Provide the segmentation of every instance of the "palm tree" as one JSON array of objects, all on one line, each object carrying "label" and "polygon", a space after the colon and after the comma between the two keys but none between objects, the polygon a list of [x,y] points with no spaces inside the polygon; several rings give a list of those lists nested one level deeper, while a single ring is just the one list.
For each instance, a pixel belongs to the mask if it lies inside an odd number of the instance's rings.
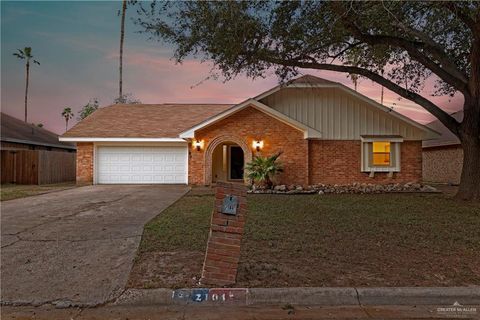
[{"label": "palm tree", "polygon": [[73,118],[74,116],[74,114],[71,108],[66,106],[61,114],[64,119],[65,119],[66,123],[66,132],[68,129],[68,124],[69,120]]},{"label": "palm tree", "polygon": [[127,5],[127,0],[123,0],[122,4],[121,21],[121,26],[120,45],[119,66],[119,99],[123,99],[123,93],[122,89],[123,83],[123,51],[125,32],[125,20]]},{"label": "palm tree", "polygon": [[22,50],[17,48],[18,52],[14,53],[13,54],[13,55],[22,60],[26,60],[26,76],[25,97],[25,117],[24,121],[27,122],[27,114],[28,96],[29,78],[30,60],[32,60],[34,64],[36,64],[40,65],[39,61],[33,59],[33,55],[31,54],[32,50],[31,47],[26,47]]},{"label": "palm tree", "polygon": [[247,174],[247,178],[251,181],[252,185],[256,182],[263,184],[268,188],[272,187],[273,183],[271,179],[277,174],[283,172],[283,168],[282,164],[277,161],[281,154],[281,152],[268,157],[257,156],[250,162],[245,165],[245,170]]},{"label": "palm tree", "polygon": [[357,87],[359,78],[359,76],[355,74],[349,74],[349,76],[351,79],[354,85],[354,90],[357,91]]}]

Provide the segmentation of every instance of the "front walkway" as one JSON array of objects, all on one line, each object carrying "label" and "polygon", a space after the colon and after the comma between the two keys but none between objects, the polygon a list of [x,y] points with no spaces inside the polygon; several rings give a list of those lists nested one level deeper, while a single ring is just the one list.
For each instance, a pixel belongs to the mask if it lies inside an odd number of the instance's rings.
[{"label": "front walkway", "polygon": [[109,186],[105,185],[82,187],[48,194],[2,202],[1,229],[1,290],[1,302],[8,304],[37,304],[52,303],[60,306],[77,305],[96,305],[104,303],[116,297],[124,290],[142,234],[144,224],[157,215],[187,192],[188,186],[156,186],[139,185]]}]

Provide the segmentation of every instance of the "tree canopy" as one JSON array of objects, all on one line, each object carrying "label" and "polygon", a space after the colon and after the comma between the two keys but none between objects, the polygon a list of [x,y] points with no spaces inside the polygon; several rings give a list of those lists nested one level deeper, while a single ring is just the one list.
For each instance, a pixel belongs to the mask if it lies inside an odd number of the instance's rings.
[{"label": "tree canopy", "polygon": [[227,81],[241,73],[254,78],[264,76],[267,69],[274,68],[282,80],[296,75],[301,67],[346,72],[372,79],[400,95],[421,105],[444,122],[448,122],[451,129],[456,130],[456,121],[435,105],[419,94],[427,78],[434,76],[436,81],[435,94],[469,93],[468,80],[471,69],[470,53],[475,25],[472,21],[480,5],[476,2],[422,2],[418,1],[396,2],[378,1],[370,2],[288,1],[277,2],[253,1],[215,1],[211,2],[193,2],[155,3],[140,8],[141,16],[138,21],[145,31],[176,46],[175,59],[180,62],[189,56],[212,61]]},{"label": "tree canopy", "polygon": [[[242,73],[253,78],[265,76],[266,72],[273,69],[282,81],[290,78],[304,69],[329,70],[367,78],[381,85],[402,97],[418,104],[436,117],[450,130],[459,137],[464,149],[465,158],[462,180],[470,179],[470,183],[462,185],[465,192],[471,194],[472,178],[466,178],[472,174],[476,183],[480,184],[480,155],[480,2],[474,1],[198,1],[188,2],[154,2],[147,5],[139,3],[138,11],[140,15],[137,22],[150,37],[175,45],[174,59],[179,63],[190,56],[214,63],[214,75],[224,77],[227,81]],[[421,92],[428,78],[435,82],[434,95],[452,95],[459,92],[464,98],[464,119],[460,123]],[[480,187],[474,187],[473,197],[480,199]]]},{"label": "tree canopy", "polygon": [[78,113],[78,119],[79,121],[84,119],[91,114],[96,111],[99,107],[99,103],[98,99],[94,98],[92,98],[86,105],[82,107],[80,111]]}]

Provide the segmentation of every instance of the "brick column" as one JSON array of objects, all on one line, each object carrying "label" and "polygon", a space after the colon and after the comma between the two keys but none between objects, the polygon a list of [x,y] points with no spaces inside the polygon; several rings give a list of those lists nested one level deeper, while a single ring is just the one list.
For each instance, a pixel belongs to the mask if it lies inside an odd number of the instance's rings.
[{"label": "brick column", "polygon": [[93,183],[93,175],[94,147],[93,143],[89,142],[90,143],[77,143],[76,164],[76,179],[77,185],[88,185]]},{"label": "brick column", "polygon": [[[203,268],[201,283],[220,286],[230,285],[235,283],[240,255],[240,246],[244,230],[244,226],[246,217],[246,188],[243,184],[237,183],[222,183],[218,182],[216,187],[215,206],[212,215],[211,226]],[[238,200],[238,206],[236,211],[236,215],[229,215],[222,213],[223,200],[226,195],[236,196]]]}]

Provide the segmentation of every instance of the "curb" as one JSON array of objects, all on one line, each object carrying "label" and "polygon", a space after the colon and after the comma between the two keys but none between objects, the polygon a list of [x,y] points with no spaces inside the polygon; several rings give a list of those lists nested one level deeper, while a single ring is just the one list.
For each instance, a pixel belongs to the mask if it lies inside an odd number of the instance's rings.
[{"label": "curb", "polygon": [[162,288],[158,289],[128,289],[111,304],[123,306],[174,305],[234,305],[238,306],[257,305],[288,305],[331,306],[344,306],[395,305],[399,306],[404,305],[435,305],[450,306],[456,303],[463,305],[480,305],[480,286],[472,287],[379,287],[375,288],[331,287],[266,288],[190,288],[174,290]]},{"label": "curb", "polygon": [[394,287],[390,288],[357,288],[360,305],[390,305],[394,304],[399,305],[451,305],[456,302],[462,305],[480,305],[480,287]]}]

